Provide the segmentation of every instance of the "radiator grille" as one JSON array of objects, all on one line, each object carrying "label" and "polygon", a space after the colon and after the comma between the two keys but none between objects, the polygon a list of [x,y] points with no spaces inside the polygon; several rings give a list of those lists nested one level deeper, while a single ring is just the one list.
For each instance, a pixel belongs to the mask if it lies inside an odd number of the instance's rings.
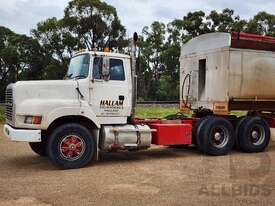
[{"label": "radiator grille", "polygon": [[6,91],[5,101],[5,105],[6,113],[5,111],[6,118],[7,120],[12,121],[13,121],[13,93],[12,88],[7,88]]}]

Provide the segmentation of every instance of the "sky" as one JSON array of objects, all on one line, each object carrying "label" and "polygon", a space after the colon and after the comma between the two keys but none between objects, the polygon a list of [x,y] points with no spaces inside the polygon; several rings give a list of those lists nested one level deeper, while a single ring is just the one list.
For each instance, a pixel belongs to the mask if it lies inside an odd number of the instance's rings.
[{"label": "sky", "polygon": [[[134,31],[141,32],[143,27],[149,25],[154,21],[161,21],[167,23],[176,18],[181,18],[189,12],[191,11],[202,10],[207,13],[212,10],[222,11],[225,8],[230,8],[236,11],[234,12],[244,18],[248,19],[260,11],[266,11],[275,14],[275,0],[247,0],[243,1],[237,0],[106,0],[107,3],[116,7],[119,16],[123,25],[126,26],[128,35],[131,35]],[[37,23],[51,17],[62,18],[64,9],[69,1],[67,0],[0,0],[0,25],[5,26],[18,33],[30,35],[30,30],[35,27]]]}]

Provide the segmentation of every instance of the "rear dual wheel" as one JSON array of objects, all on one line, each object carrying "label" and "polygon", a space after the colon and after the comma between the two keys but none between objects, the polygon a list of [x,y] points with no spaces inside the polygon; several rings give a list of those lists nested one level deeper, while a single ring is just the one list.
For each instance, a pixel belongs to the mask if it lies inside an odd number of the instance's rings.
[{"label": "rear dual wheel", "polygon": [[224,155],[228,154],[235,144],[235,147],[242,150],[242,151],[251,153],[262,152],[266,149],[270,141],[270,130],[269,126],[266,121],[262,118],[258,116],[254,116],[242,117],[236,120],[234,125],[235,127],[235,132],[232,124],[227,119],[223,118],[210,116],[202,118],[194,125],[193,132],[193,140],[197,145],[201,151],[207,154],[212,155]]},{"label": "rear dual wheel", "polygon": [[270,135],[271,137],[269,125],[267,123],[264,119],[258,116],[247,116],[249,117],[244,117],[240,120],[235,129],[236,130],[237,142],[237,147],[243,151],[246,152],[252,153],[263,152],[267,147],[270,141]]},{"label": "rear dual wheel", "polygon": [[198,146],[201,151],[206,154],[219,156],[228,154],[231,149],[233,148],[235,140],[235,136],[234,129],[232,125],[229,121],[224,118],[218,117],[205,117],[200,120],[194,127],[193,135],[194,135]]}]

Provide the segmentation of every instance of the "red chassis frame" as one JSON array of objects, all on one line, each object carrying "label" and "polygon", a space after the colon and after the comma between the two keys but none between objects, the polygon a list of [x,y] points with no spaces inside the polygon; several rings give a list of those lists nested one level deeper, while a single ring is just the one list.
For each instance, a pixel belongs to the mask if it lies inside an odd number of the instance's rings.
[{"label": "red chassis frame", "polygon": [[152,133],[153,138],[152,139],[152,144],[157,145],[188,145],[192,144],[192,131],[193,123],[198,119],[189,118],[185,118],[187,119],[179,120],[173,120],[149,119],[135,119],[131,122],[134,124],[141,124],[148,125],[151,129],[155,129],[157,131]]},{"label": "red chassis frame", "polygon": [[[162,145],[166,146],[173,145],[189,145],[193,144],[192,137],[192,129],[194,125],[198,120],[198,118],[186,118],[182,120],[173,120],[151,119],[133,119],[132,122],[134,124],[139,124],[148,125],[151,129],[155,129],[157,131],[152,133],[153,138],[152,139],[152,144],[157,145]],[[266,120],[270,127],[271,128],[275,128],[275,117],[273,116],[267,116],[263,115],[262,117]],[[230,119],[229,115],[227,119]]]}]

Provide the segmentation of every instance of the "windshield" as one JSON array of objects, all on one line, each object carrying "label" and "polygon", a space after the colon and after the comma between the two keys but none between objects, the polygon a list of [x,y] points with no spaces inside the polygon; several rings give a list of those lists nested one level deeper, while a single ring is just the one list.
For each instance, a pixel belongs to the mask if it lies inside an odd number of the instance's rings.
[{"label": "windshield", "polygon": [[90,54],[84,54],[83,55],[79,55],[72,58],[70,62],[68,71],[66,77],[69,78],[87,78],[89,73],[89,72]]}]

